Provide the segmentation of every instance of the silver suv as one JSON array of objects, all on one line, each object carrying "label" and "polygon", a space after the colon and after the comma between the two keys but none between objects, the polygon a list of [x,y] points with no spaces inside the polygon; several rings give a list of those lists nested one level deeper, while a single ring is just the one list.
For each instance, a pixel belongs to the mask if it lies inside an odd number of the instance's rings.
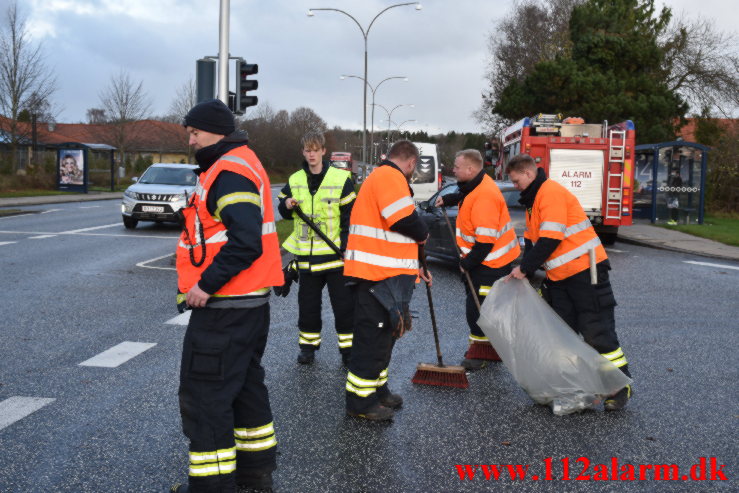
[{"label": "silver suv", "polygon": [[121,208],[123,223],[126,228],[134,229],[140,221],[171,222],[177,222],[176,212],[185,206],[186,198],[191,196],[196,186],[197,176],[192,170],[198,169],[198,165],[170,163],[155,163],[148,168],[138,180],[134,177],[134,183],[125,191]]}]

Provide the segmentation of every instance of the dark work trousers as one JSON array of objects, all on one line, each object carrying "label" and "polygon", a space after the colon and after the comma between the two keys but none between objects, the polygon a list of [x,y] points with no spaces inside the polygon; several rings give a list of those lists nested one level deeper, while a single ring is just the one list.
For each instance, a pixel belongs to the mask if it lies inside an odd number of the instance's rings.
[{"label": "dark work trousers", "polygon": [[[346,397],[346,407],[348,412],[359,413],[367,412],[379,404],[379,400],[390,393],[387,382],[387,373],[395,340],[392,334],[392,328],[388,312],[374,297],[370,292],[373,282],[360,282],[354,288],[355,303],[354,312],[355,319],[354,330],[354,339],[348,371]],[[370,395],[363,396],[363,392]]]},{"label": "dark work trousers", "polygon": [[237,476],[248,476],[273,471],[276,467],[276,450],[268,392],[264,383],[265,373],[261,361],[267,341],[270,315],[269,303],[257,307],[246,309],[220,309],[208,308],[194,309],[184,339],[181,365],[179,397],[183,431],[190,441],[190,468],[189,483],[191,492],[235,492]]},{"label": "dark work trousers", "polygon": [[[480,290],[481,286],[487,287],[488,291],[496,281],[502,277],[507,276],[512,270],[511,264],[500,268],[493,268],[483,265],[479,265],[469,271],[470,276],[479,300],[481,306],[487,294],[480,294]],[[475,303],[464,275],[462,274],[462,280],[465,287],[466,297],[466,317],[470,332],[473,336],[480,337],[486,337],[477,324],[479,317],[479,312]]]},{"label": "dark work trousers", "polygon": [[[299,271],[298,306],[299,310],[298,319],[298,331],[305,333],[310,333],[317,337],[317,344],[299,344],[301,349],[320,349],[320,335],[322,327],[322,294],[324,286],[328,285],[329,296],[334,315],[336,332],[344,337],[353,333],[354,304],[351,291],[345,284],[345,279],[342,269],[333,271],[313,273],[303,270]],[[340,348],[341,354],[351,352],[351,342],[348,347]]]},{"label": "dark work trousers", "polygon": [[[605,261],[597,264],[597,284],[591,285],[590,270],[587,269],[568,278],[558,281],[546,280],[542,286],[542,295],[560,317],[577,333],[582,335],[586,343],[602,354],[610,353],[620,348],[619,340],[616,333],[614,309],[616,305],[616,301],[609,278],[610,265]],[[619,367],[625,375],[630,376],[628,365]]]}]

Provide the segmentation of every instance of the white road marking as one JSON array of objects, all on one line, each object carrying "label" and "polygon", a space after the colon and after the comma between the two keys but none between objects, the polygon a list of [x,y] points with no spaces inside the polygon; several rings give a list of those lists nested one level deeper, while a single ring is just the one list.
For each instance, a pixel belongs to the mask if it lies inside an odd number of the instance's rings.
[{"label": "white road marking", "polygon": [[149,238],[166,239],[176,241],[178,237],[176,236],[160,236],[152,235],[134,234],[88,233],[78,233],[69,231],[63,232],[51,232],[29,231],[0,230],[0,234],[17,234],[40,235],[57,235],[66,234],[71,235],[90,236],[113,237],[138,238]]},{"label": "white road marking", "polygon": [[0,246],[11,244],[18,243],[14,241],[9,241],[7,242],[0,242]]},{"label": "white road marking", "polygon": [[50,398],[13,396],[0,402],[0,430],[29,415],[54,401],[56,399]]},{"label": "white road marking", "polygon": [[722,264],[718,264],[705,262],[695,261],[683,261],[686,263],[703,266],[722,268],[728,269],[739,270],[739,267]]},{"label": "white road marking", "polygon": [[82,209],[97,208],[101,207],[100,205],[97,205],[93,206],[83,206],[77,207],[80,209]]},{"label": "white road marking", "polygon": [[93,227],[79,229],[67,231],[60,232],[57,234],[69,234],[80,233],[82,232],[95,230],[107,228],[115,226],[119,226],[121,225],[120,221],[115,223],[111,223],[111,224]]},{"label": "white road marking", "polygon": [[172,255],[171,252],[170,254],[165,255],[144,261],[136,264],[137,267],[162,270],[177,270],[173,267],[163,267],[149,266],[145,264],[173,256]]},{"label": "white road marking", "polygon": [[192,312],[189,310],[165,322],[165,324],[178,325],[188,325],[190,317]]},{"label": "white road marking", "polygon": [[4,219],[21,217],[35,215],[33,214],[18,214],[16,215],[0,216],[0,219]]},{"label": "white road marking", "polygon": [[50,210],[42,211],[41,214],[44,214],[54,212],[60,211],[63,209],[52,209]]},{"label": "white road marking", "polygon": [[112,368],[116,367],[156,345],[156,343],[146,343],[125,341],[79,364],[81,366],[88,366]]},{"label": "white road marking", "polygon": [[46,234],[44,235],[42,235],[29,237],[29,239],[40,239],[51,238],[56,236],[58,235]]},{"label": "white road marking", "polygon": [[610,248],[606,248],[604,249],[608,252],[623,253],[625,253],[625,251],[617,249]]}]

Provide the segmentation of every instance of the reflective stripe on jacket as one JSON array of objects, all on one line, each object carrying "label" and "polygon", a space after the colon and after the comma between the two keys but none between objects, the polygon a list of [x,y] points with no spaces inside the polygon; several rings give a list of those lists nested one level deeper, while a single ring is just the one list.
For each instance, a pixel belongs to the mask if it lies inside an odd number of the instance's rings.
[{"label": "reflective stripe on jacket", "polygon": [[577,198],[563,186],[547,178],[541,186],[537,193],[531,210],[527,213],[525,238],[530,239],[534,244],[540,238],[552,238],[561,242],[544,264],[548,278],[555,281],[562,280],[589,268],[589,249],[596,248],[596,264],[608,258],[607,254]]},{"label": "reflective stripe on jacket", "polygon": [[[321,230],[336,246],[340,248],[341,218],[340,207],[352,201],[355,196],[354,192],[342,198],[342,192],[347,179],[351,178],[350,172],[330,166],[327,170],[319,187],[315,194],[311,195],[305,170],[301,170],[291,175],[288,181],[292,197],[298,201],[303,212],[316,223]],[[305,260],[299,264],[299,268],[315,271],[324,271],[344,267],[341,259],[327,243],[320,238],[310,226],[295,214],[293,214],[294,226],[293,231],[283,244],[286,250],[300,257],[308,256],[312,258],[319,257],[317,263],[313,264]]]},{"label": "reflective stripe on jacket", "polygon": [[391,231],[390,227],[400,220],[412,214],[415,208],[408,183],[404,175],[398,169],[391,166],[380,166],[374,170],[364,182],[359,192],[351,214],[349,236],[345,259],[344,275],[373,281],[377,281],[403,274],[416,275],[419,267],[418,256],[418,247],[415,240],[402,234]]},{"label": "reflective stripe on jacket", "polygon": [[[189,206],[182,210],[185,215],[185,229],[180,237],[177,250],[178,289],[182,293],[187,293],[200,279],[202,274],[212,263],[215,256],[227,241],[227,230],[218,217],[211,216],[207,208],[207,195],[214,181],[222,171],[228,171],[242,175],[254,183],[260,192],[258,197],[248,193],[243,194],[243,200],[259,205],[262,215],[262,255],[247,268],[235,276],[212,296],[219,297],[262,296],[268,294],[270,286],[278,286],[284,283],[269,180],[265,171],[253,151],[246,146],[241,146],[224,155],[199,177],[197,186]],[[201,266],[193,265],[190,248],[197,264],[204,257]],[[205,256],[202,248],[201,239],[205,240]]]},{"label": "reflective stripe on jacket", "polygon": [[493,268],[499,268],[508,265],[520,255],[520,248],[504,197],[495,183],[489,176],[485,175],[479,185],[467,194],[460,205],[456,225],[456,241],[462,252],[462,257],[466,256],[476,242],[493,244],[492,251],[484,258],[482,265]]}]

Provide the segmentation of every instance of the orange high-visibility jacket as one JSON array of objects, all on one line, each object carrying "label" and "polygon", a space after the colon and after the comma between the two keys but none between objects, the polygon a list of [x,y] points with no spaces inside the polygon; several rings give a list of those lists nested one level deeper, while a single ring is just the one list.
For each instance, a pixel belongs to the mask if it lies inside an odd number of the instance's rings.
[{"label": "orange high-visibility jacket", "polygon": [[508,209],[504,198],[498,187],[489,175],[484,175],[482,181],[464,199],[460,205],[456,225],[456,241],[462,252],[462,257],[467,256],[475,242],[493,244],[493,248],[483,261],[483,265],[493,268],[499,268],[507,265],[517,258],[520,252],[520,248],[515,231],[511,223]]},{"label": "orange high-visibility jacket", "polygon": [[417,242],[412,238],[390,230],[391,225],[413,213],[415,208],[408,183],[402,172],[391,166],[385,165],[375,169],[363,183],[356,200],[351,214],[349,235],[345,257],[344,275],[374,281],[378,281],[402,274],[417,275],[419,266]]},{"label": "orange high-visibility jacket", "polygon": [[[283,285],[284,281],[274,216],[269,178],[254,152],[246,146],[241,146],[226,153],[205,172],[201,174],[190,206],[183,210],[185,214],[185,229],[180,238],[177,250],[178,289],[182,293],[187,293],[200,279],[203,271],[210,266],[215,256],[227,240],[227,229],[221,222],[210,214],[206,205],[208,191],[221,171],[230,171],[241,175],[252,181],[259,190],[259,195],[244,192],[242,199],[260,206],[263,218],[262,227],[262,255],[247,268],[234,277],[213,295],[219,297],[261,296],[267,294],[271,286]],[[189,249],[192,248],[196,263],[202,258],[201,231],[205,240],[205,259],[200,266],[195,266],[191,261]]]},{"label": "orange high-visibility jacket", "polygon": [[550,280],[557,281],[570,277],[589,268],[589,250],[595,248],[597,263],[607,259],[607,254],[577,198],[562,185],[548,178],[542,184],[536,195],[532,209],[527,213],[525,237],[535,243],[540,238],[550,238],[562,241],[543,265]]}]

